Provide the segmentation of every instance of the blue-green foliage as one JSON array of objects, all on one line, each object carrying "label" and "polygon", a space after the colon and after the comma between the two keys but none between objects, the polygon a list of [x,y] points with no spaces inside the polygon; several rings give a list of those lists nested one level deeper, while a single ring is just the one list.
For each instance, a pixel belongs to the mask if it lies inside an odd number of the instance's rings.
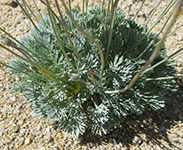
[{"label": "blue-green foliage", "polygon": [[[100,71],[100,56],[95,44],[87,38],[73,25],[72,26],[70,20],[66,15],[64,18],[72,41],[76,50],[81,59],[75,57],[63,27],[58,22],[57,27],[60,29],[59,38],[72,62],[76,68],[75,72],[64,57],[53,32],[50,21],[49,16],[44,16],[44,20],[41,20],[38,24],[41,33],[33,29],[31,33],[21,39],[21,42],[31,50],[35,55],[31,56],[45,67],[57,75],[57,79],[53,81],[44,77],[34,66],[17,58],[11,61],[10,65],[29,74],[30,75],[23,75],[19,72],[13,71],[13,73],[21,77],[21,81],[14,84],[13,93],[15,91],[24,93],[28,101],[31,105],[37,115],[46,118],[50,118],[59,122],[61,128],[71,134],[83,133],[87,127],[96,133],[107,133],[114,127],[119,125],[125,116],[135,113],[140,114],[147,108],[159,109],[164,106],[163,89],[175,89],[173,80],[147,81],[144,79],[148,78],[166,76],[173,68],[167,66],[168,63],[164,63],[157,68],[142,75],[136,83],[126,92],[119,94],[105,94],[105,90],[111,90],[124,88],[128,84],[132,78],[142,67],[146,62],[151,54],[158,40],[152,45],[142,57],[138,57],[155,37],[156,35],[152,33],[148,34],[136,47],[135,45],[144,35],[147,30],[129,19],[125,19],[123,11],[119,9],[117,11],[108,60],[103,75],[102,82],[99,77]],[[76,21],[81,25],[84,30],[95,38],[101,45],[104,56],[106,55],[109,34],[105,29],[105,20],[106,12],[101,13],[100,7],[95,7],[88,11],[88,15],[82,16],[79,10],[73,10],[72,13]],[[77,88],[74,81],[71,81],[70,76],[73,72],[79,74],[81,79],[88,83],[94,93],[93,95],[86,85],[81,83],[78,94],[72,93],[67,97],[68,92]],[[155,62],[162,60],[166,56],[165,47],[163,46]],[[97,86],[95,86],[89,72],[90,67],[94,75]],[[109,21],[108,19],[108,27],[110,28]]]}]

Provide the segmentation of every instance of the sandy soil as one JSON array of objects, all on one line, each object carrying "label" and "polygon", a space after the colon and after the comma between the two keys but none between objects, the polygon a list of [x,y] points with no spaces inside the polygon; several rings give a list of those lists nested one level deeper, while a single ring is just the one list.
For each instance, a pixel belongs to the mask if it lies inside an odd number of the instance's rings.
[{"label": "sandy soil", "polygon": [[[171,93],[167,94],[166,107],[158,112],[148,110],[141,116],[131,116],[127,118],[121,128],[119,128],[107,135],[101,136],[95,136],[87,133],[77,139],[67,138],[65,133],[58,128],[56,123],[48,119],[44,120],[36,118],[22,94],[12,95],[8,93],[8,84],[20,79],[16,78],[13,78],[11,74],[6,71],[6,67],[0,65],[0,139],[1,137],[0,149],[17,149],[19,150],[38,149],[42,150],[71,149],[137,149],[151,150],[152,149],[183,149],[183,85],[181,79],[179,83],[180,87],[177,93]],[[30,22],[23,13],[19,6],[15,8],[11,7],[11,0],[0,0],[0,17],[1,27],[18,39],[29,32],[31,28]],[[180,29],[167,39],[165,43],[168,50],[168,56],[183,46],[183,27]],[[141,0],[125,0],[123,1],[119,1],[119,7],[123,9],[126,13],[127,17],[133,17],[141,3]],[[142,24],[151,8],[155,5],[157,1],[147,0],[144,6],[135,20],[141,24]],[[150,27],[157,18],[168,3],[168,0],[164,0],[148,25]],[[183,55],[176,58],[174,63],[176,66],[177,74],[183,73]],[[13,56],[4,50],[0,49],[0,61],[8,63]],[[161,28],[168,15],[168,13],[158,24],[153,30],[156,34]],[[183,24],[183,12],[172,29],[172,31],[177,27]],[[82,8],[81,4],[82,0],[72,0],[72,6],[76,8]],[[45,14],[46,8],[37,0],[36,1],[41,12]],[[90,0],[90,6],[96,5],[100,5],[102,1],[98,0],[94,1]],[[54,7],[55,5],[52,1],[51,5]],[[31,4],[29,5],[34,9]]]}]

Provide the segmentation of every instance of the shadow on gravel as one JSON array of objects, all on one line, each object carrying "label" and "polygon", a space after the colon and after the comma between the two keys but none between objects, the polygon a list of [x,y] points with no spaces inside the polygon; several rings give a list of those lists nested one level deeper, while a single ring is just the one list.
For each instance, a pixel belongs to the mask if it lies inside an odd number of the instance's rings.
[{"label": "shadow on gravel", "polygon": [[[121,125],[121,127],[117,128],[110,133],[106,135],[100,136],[91,134],[91,132],[87,131],[84,135],[80,136],[80,144],[95,145],[95,144],[99,145],[103,143],[120,143],[124,146],[130,149],[131,145],[140,145],[144,142],[148,143],[150,142],[154,144],[158,145],[163,149],[168,149],[160,140],[162,139],[168,143],[170,148],[171,147],[175,147],[173,143],[169,139],[167,135],[167,130],[169,129],[176,124],[177,121],[183,121],[183,83],[179,82],[179,87],[177,92],[173,93],[168,92],[166,95],[166,102],[165,106],[162,110],[156,111],[151,110],[149,109],[145,111],[142,115],[138,116],[132,115],[126,118],[124,122]],[[145,138],[141,138],[139,134],[140,133],[141,135],[145,135]]]}]

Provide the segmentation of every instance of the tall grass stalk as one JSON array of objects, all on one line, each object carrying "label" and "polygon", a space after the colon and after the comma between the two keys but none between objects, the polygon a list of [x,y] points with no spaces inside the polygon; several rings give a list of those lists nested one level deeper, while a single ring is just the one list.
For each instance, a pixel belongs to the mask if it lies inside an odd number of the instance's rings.
[{"label": "tall grass stalk", "polygon": [[62,4],[64,7],[68,15],[72,21],[75,26],[88,38],[95,43],[100,53],[101,63],[100,80],[101,79],[102,81],[103,72],[105,63],[104,65],[104,56],[101,48],[99,43],[90,35],[83,30],[81,26],[80,28],[80,26],[75,20],[69,11],[69,10],[66,5],[64,1],[65,0],[61,0]]},{"label": "tall grass stalk", "polygon": [[136,81],[147,68],[153,61],[156,57],[157,56],[160,49],[164,42],[164,41],[166,38],[170,30],[176,21],[176,20],[180,14],[181,12],[182,2],[183,1],[179,0],[175,6],[173,11],[173,15],[172,19],[168,25],[168,26],[164,34],[163,35],[163,36],[155,49],[147,62],[143,68],[136,74],[128,85],[124,88],[120,90],[109,91],[105,91],[105,93],[109,94],[116,93],[121,93],[126,91],[133,86],[133,85]]}]

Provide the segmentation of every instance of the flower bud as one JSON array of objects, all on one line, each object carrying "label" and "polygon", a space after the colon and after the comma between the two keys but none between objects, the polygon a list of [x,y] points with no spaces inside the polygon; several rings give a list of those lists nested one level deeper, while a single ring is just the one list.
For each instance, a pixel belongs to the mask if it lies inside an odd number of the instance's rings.
[{"label": "flower bud", "polygon": [[11,47],[17,47],[16,43],[11,40],[10,39],[5,37],[1,35],[1,38],[4,44]]},{"label": "flower bud", "polygon": [[79,74],[72,73],[71,76],[71,80],[74,81],[79,81],[80,79],[80,78]]}]

